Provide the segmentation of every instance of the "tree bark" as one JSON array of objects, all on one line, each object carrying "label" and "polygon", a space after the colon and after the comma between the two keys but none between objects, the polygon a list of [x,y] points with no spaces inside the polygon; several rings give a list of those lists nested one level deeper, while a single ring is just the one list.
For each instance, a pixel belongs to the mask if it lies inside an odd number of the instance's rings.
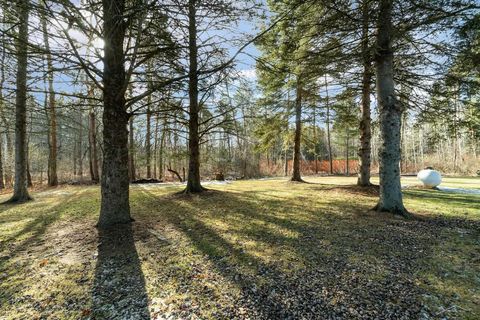
[{"label": "tree bark", "polygon": [[163,180],[164,172],[164,152],[166,136],[167,125],[167,121],[166,117],[164,117],[160,141],[159,160],[159,178]]},{"label": "tree bark", "polygon": [[48,144],[49,148],[48,165],[48,186],[58,186],[57,165],[57,133],[56,106],[55,95],[53,85],[53,79],[54,79],[52,58],[50,52],[49,40],[45,15],[42,12],[41,19],[43,38],[45,45],[47,65],[48,93],[48,105],[49,131]]},{"label": "tree bark", "polygon": [[13,185],[12,168],[13,157],[14,152],[14,148],[12,140],[12,136],[9,130],[8,122],[7,122],[6,118],[1,119],[4,123],[4,127],[6,131],[5,134],[6,143],[5,148],[5,160],[4,167],[5,185],[10,187]]},{"label": "tree bark", "polygon": [[[285,130],[288,138],[290,127],[289,121],[291,104],[290,97],[290,90],[288,87],[287,92],[287,99],[286,104],[287,102],[286,109],[286,116],[287,118],[285,122],[286,126]],[[287,177],[288,175],[289,170],[288,157],[288,150],[289,148],[288,143],[284,143],[285,148],[284,153],[284,161],[285,159],[284,166],[284,176]],[[287,82],[291,81],[290,80],[290,76],[288,76],[288,78]],[[246,157],[245,159],[245,163],[247,161]],[[245,121],[245,115],[244,117],[244,123]]]},{"label": "tree bark", "polygon": [[155,117],[155,129],[154,134],[153,161],[153,176],[156,180],[157,178],[157,167],[158,147],[158,135],[159,121],[159,117],[158,112]]},{"label": "tree bark", "polygon": [[[2,42],[0,48],[1,52],[0,65],[0,112],[3,118],[4,99],[3,98],[3,87],[5,79],[5,58],[6,54],[5,43],[4,35],[2,33]],[[3,143],[2,134],[0,131],[0,189],[5,189],[4,177],[4,173],[3,150]],[[8,128],[4,128],[6,132],[4,133],[8,134],[7,129]],[[4,23],[4,17],[1,22]]]},{"label": "tree bark", "polygon": [[454,114],[452,123],[453,125],[453,170],[455,174],[457,172],[458,160],[458,137],[457,118],[458,98],[458,89],[457,89],[454,95]]},{"label": "tree bark", "polygon": [[129,115],[126,110],[125,89],[126,78],[124,44],[126,25],[124,18],[125,8],[125,0],[103,0],[104,37],[105,45],[103,79],[103,136],[104,148],[101,187],[101,208],[99,220],[97,226],[101,228],[106,228],[119,223],[128,223],[132,221],[130,214],[129,197],[128,154],[128,133],[127,126],[129,119]]},{"label": "tree bark", "polygon": [[333,175],[333,159],[331,143],[330,121],[330,107],[328,103],[327,104],[326,122],[327,132],[327,147],[328,151],[329,167],[329,174]]},{"label": "tree bark", "polygon": [[402,107],[395,95],[393,75],[394,71],[394,57],[392,47],[392,0],[380,0],[377,37],[376,70],[376,85],[380,118],[380,134],[382,139],[379,152],[380,194],[380,198],[375,210],[383,212],[389,212],[401,215],[409,215],[403,204],[399,169],[400,153],[400,135]]},{"label": "tree bark", "polygon": [[[77,144],[75,141],[74,145],[73,156],[73,173],[75,177],[77,174],[78,151],[77,150]],[[47,169],[47,174],[48,172],[48,168]],[[48,167],[48,165],[46,166]],[[48,181],[47,182],[48,184]]]},{"label": "tree bark", "polygon": [[[401,131],[400,149],[401,151],[399,169],[400,167],[400,175],[404,172],[408,171],[407,170],[408,162],[407,143],[405,138],[406,136],[406,124],[407,114],[406,112],[402,112],[402,119],[400,131]],[[399,100],[402,104],[406,102],[401,99]]]},{"label": "tree bark", "polygon": [[134,119],[133,115],[132,115],[129,120],[129,128],[128,147],[129,151],[128,162],[128,170],[129,180],[133,182],[136,178],[135,161],[134,155],[135,157],[135,151],[134,130],[134,125],[133,121]]},{"label": "tree bark", "polygon": [[90,107],[89,118],[89,133],[88,131],[89,137],[89,160],[91,180],[96,183],[100,182],[99,181],[98,155],[96,137],[96,118],[95,113],[92,106]]},{"label": "tree bark", "polygon": [[[5,69],[6,47],[5,34],[2,33],[2,42],[0,46],[2,53],[0,64],[0,115],[3,125],[5,132],[5,138],[6,142],[3,166],[3,170],[5,181],[5,186],[12,186],[12,167],[11,165],[13,156],[13,146],[9,122],[5,115],[4,103],[3,88],[5,81]],[[5,21],[5,15],[3,15],[2,23],[6,22]]]},{"label": "tree bark", "polygon": [[0,189],[4,189],[5,187],[4,180],[3,163],[3,140],[0,132]]},{"label": "tree bark", "polygon": [[77,139],[77,151],[78,167],[77,174],[82,180],[83,172],[83,145],[82,141],[83,137],[83,111],[80,110],[78,114],[79,116],[78,120],[79,122],[78,132]]},{"label": "tree bark", "polygon": [[189,108],[189,165],[187,183],[186,189],[183,191],[186,193],[199,193],[205,190],[201,185],[200,174],[200,152],[199,121],[198,84],[198,68],[197,63],[198,56],[197,37],[196,14],[196,0],[189,0],[188,4],[189,14],[188,12],[189,26]]},{"label": "tree bark", "polygon": [[314,148],[314,152],[315,170],[315,174],[318,174],[318,162],[317,145],[316,147],[317,141],[317,133],[316,114],[316,104],[314,104],[313,107],[313,117],[314,143],[315,143]]},{"label": "tree bark", "polygon": [[348,176],[350,175],[349,158],[349,152],[350,154],[349,145],[349,128],[347,124],[346,131],[346,175]]},{"label": "tree bark", "polygon": [[151,113],[150,104],[150,100],[147,107],[146,122],[146,135],[145,139],[146,139],[145,143],[146,153],[146,161],[147,177],[149,180],[152,176],[151,169]]},{"label": "tree bark", "polygon": [[360,162],[357,185],[362,186],[367,186],[371,185],[370,179],[371,175],[371,138],[372,134],[371,129],[370,88],[372,79],[372,67],[371,56],[369,48],[369,18],[368,1],[364,0],[362,7],[362,20],[363,24],[362,29],[362,52],[363,68],[362,91],[361,113],[360,130],[360,146],[358,154]]},{"label": "tree bark", "polygon": [[27,112],[27,74],[28,52],[28,38],[29,0],[19,0],[17,3],[17,12],[19,20],[18,31],[18,36],[16,40],[17,58],[16,89],[16,101],[15,108],[16,112],[15,127],[15,175],[14,192],[12,197],[8,202],[24,202],[32,199],[29,194],[27,188],[27,126],[26,122]]},{"label": "tree bark", "polygon": [[326,114],[327,144],[328,153],[329,161],[329,173],[333,175],[333,160],[331,142],[330,121],[330,105],[329,100],[328,85],[326,73],[324,77],[325,79],[326,99]]},{"label": "tree bark", "polygon": [[[33,188],[33,181],[30,168],[30,161],[28,159],[28,151],[27,152],[27,187],[31,188],[32,186]],[[26,148],[28,149],[28,147]]]},{"label": "tree bark", "polygon": [[293,168],[293,172],[292,176],[291,181],[303,182],[301,175],[300,165],[301,159],[301,135],[302,125],[301,121],[302,111],[302,90],[301,85],[297,83],[296,97],[295,106],[295,126],[294,147]]}]

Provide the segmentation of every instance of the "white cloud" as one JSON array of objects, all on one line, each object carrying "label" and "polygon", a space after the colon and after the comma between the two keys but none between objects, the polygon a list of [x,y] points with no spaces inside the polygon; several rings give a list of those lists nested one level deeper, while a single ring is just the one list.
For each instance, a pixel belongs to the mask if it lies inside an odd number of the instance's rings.
[{"label": "white cloud", "polygon": [[247,69],[245,70],[240,70],[239,73],[240,76],[247,79],[255,79],[257,78],[256,71],[255,69]]}]

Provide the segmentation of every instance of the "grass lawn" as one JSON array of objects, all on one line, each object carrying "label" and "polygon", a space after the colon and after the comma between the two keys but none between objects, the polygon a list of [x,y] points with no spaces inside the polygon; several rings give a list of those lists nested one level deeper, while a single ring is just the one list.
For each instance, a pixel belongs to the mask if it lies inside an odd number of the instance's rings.
[{"label": "grass lawn", "polygon": [[[447,193],[439,191],[412,188],[405,190],[405,205],[418,218],[409,220],[369,211],[378,200],[374,187],[366,190],[351,186],[356,178],[333,177],[307,178],[308,184],[291,183],[281,179],[248,181],[207,185],[212,191],[200,197],[174,195],[182,186],[137,185],[131,187],[131,207],[136,223],[99,233],[94,226],[99,210],[99,187],[66,186],[32,193],[36,200],[22,205],[0,205],[0,319],[480,319],[480,195]],[[480,189],[480,178],[445,178],[443,186]],[[416,178],[406,178],[404,184],[416,184]]]}]

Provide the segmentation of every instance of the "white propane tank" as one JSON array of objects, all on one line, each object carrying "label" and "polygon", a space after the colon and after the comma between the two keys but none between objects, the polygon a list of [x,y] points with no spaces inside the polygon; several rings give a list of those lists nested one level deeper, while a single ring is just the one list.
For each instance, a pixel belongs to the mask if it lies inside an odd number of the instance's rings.
[{"label": "white propane tank", "polygon": [[425,169],[420,171],[417,175],[417,177],[423,184],[426,187],[434,188],[441,184],[442,180],[442,176],[441,176],[440,172],[437,171],[432,169]]}]

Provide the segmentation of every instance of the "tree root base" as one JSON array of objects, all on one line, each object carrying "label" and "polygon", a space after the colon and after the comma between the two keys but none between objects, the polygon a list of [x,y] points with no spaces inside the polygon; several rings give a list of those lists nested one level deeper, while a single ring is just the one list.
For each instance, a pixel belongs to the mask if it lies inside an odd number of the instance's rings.
[{"label": "tree root base", "polygon": [[408,211],[404,208],[396,208],[398,207],[392,208],[386,208],[379,204],[375,205],[376,206],[371,209],[374,211],[384,213],[390,213],[394,215],[403,217],[409,219],[413,218],[413,215]]},{"label": "tree root base", "polygon": [[189,195],[196,194],[200,194],[204,192],[208,191],[210,190],[202,186],[199,187],[201,188],[188,188],[188,187],[183,190],[179,192],[178,193],[178,194]]},{"label": "tree root base", "polygon": [[27,197],[13,197],[3,202],[2,204],[20,204],[35,200],[30,196],[25,196]]},{"label": "tree root base", "polygon": [[357,183],[356,185],[360,187],[369,187],[374,186],[374,184],[370,182],[366,183],[366,184],[358,182]]},{"label": "tree root base", "polygon": [[135,222],[135,219],[131,218],[129,220],[125,221],[118,221],[110,223],[98,223],[94,226],[98,229],[106,230],[112,228],[116,227],[116,226],[132,224],[130,223]]}]

